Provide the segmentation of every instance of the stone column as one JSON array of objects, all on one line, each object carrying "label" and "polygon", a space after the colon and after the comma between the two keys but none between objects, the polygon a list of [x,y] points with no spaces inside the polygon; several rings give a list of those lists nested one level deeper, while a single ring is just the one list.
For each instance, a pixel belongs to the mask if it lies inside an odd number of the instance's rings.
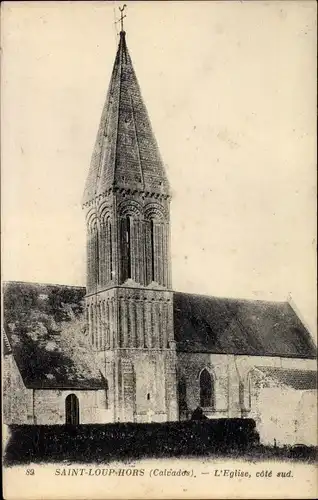
[{"label": "stone column", "polygon": [[101,307],[100,302],[97,302],[96,307],[96,346],[99,351],[101,347],[101,329],[102,331],[101,325]]},{"label": "stone column", "polygon": [[167,323],[168,315],[168,305],[166,300],[165,299],[163,303],[162,322],[162,330],[163,344],[163,348],[165,348],[165,350],[168,346],[168,321]]},{"label": "stone column", "polygon": [[121,298],[121,315],[120,319],[122,335],[122,347],[128,347],[129,343],[128,332],[128,306],[127,302],[125,298]]},{"label": "stone column", "polygon": [[122,382],[122,389],[123,401],[122,399],[123,407],[123,418],[125,422],[133,422],[135,415],[135,379],[133,367],[132,363],[129,359],[123,358],[121,360]]},{"label": "stone column", "polygon": [[144,335],[145,343],[145,347],[150,348],[152,347],[151,338],[152,334],[151,315],[151,304],[148,300],[144,300],[144,322],[145,328]]},{"label": "stone column", "polygon": [[90,302],[87,306],[88,322],[88,332],[90,341],[92,344],[92,315],[91,306]]},{"label": "stone column", "polygon": [[164,304],[163,300],[160,300],[158,306],[159,312],[158,316],[159,332],[159,347],[162,348],[160,349],[165,348],[165,344],[164,337],[165,337],[164,333],[165,329],[164,320]]},{"label": "stone column", "polygon": [[144,323],[143,304],[144,302],[142,298],[141,299],[136,301],[136,334],[137,342],[136,346],[141,348],[145,347],[144,336]]},{"label": "stone column", "polygon": [[237,371],[235,364],[235,355],[228,355],[228,395],[229,401],[228,418],[241,418],[241,411],[239,397],[239,379]]},{"label": "stone column", "polygon": [[104,301],[104,335],[103,346],[106,350],[110,348],[110,316],[109,309],[110,303],[109,299],[108,299]]},{"label": "stone column", "polygon": [[153,301],[152,306],[152,312],[153,322],[152,320],[153,326],[153,347],[159,348],[160,346],[160,331],[161,327],[160,323],[159,304],[157,301]]},{"label": "stone column", "polygon": [[174,350],[166,353],[166,359],[165,368],[166,378],[165,395],[166,403],[167,421],[174,421],[178,420],[178,412],[176,378],[176,355]]},{"label": "stone column", "polygon": [[130,299],[129,302],[129,318],[130,338],[130,347],[137,347],[136,325],[136,305],[134,299]]}]

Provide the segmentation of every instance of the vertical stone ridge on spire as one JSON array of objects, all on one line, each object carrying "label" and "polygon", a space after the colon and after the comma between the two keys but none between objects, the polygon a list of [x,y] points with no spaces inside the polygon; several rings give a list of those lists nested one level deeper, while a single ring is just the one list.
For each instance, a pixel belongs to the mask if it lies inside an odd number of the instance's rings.
[{"label": "vertical stone ridge on spire", "polygon": [[139,85],[133,67],[126,43],[125,31],[121,31],[119,44],[114,64],[105,104],[103,109],[84,192],[83,201],[84,205],[88,204],[111,188],[120,188],[138,190],[156,194],[169,195],[169,185],[157,143],[153,133],[146,107],[143,101]]}]

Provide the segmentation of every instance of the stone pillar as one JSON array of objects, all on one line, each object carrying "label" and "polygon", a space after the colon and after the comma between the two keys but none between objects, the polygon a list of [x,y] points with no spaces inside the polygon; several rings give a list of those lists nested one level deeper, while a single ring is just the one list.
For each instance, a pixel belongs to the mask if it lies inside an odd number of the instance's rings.
[{"label": "stone pillar", "polygon": [[109,312],[110,307],[110,303],[109,299],[108,299],[104,301],[104,335],[103,346],[106,350],[110,348],[110,310]]},{"label": "stone pillar", "polygon": [[118,326],[118,347],[123,347],[124,344],[123,339],[123,325],[122,321],[123,311],[123,299],[121,298],[119,298],[118,305],[118,322],[117,320]]},{"label": "stone pillar", "polygon": [[159,327],[159,347],[162,348],[160,349],[165,348],[164,337],[165,326],[164,321],[164,304],[163,300],[160,300],[158,305],[159,313],[158,317]]},{"label": "stone pillar", "polygon": [[123,406],[122,410],[123,417],[123,421],[128,422],[133,422],[135,419],[135,377],[132,363],[129,359],[121,358],[122,386],[122,402]]},{"label": "stone pillar", "polygon": [[145,343],[145,347],[150,348],[152,347],[151,338],[152,334],[151,315],[151,302],[145,299],[144,304],[144,322],[145,326],[144,335]]},{"label": "stone pillar", "polygon": [[140,347],[141,348],[145,347],[144,339],[145,331],[144,319],[143,304],[144,302],[142,298],[141,299],[136,301],[136,332],[137,342],[136,347]]},{"label": "stone pillar", "polygon": [[160,320],[159,307],[159,303],[153,300],[152,305],[152,309],[153,313],[152,315],[153,319],[152,324],[153,322],[153,347],[159,348],[160,346],[160,327],[161,329]]},{"label": "stone pillar", "polygon": [[91,304],[91,314],[92,332],[92,343],[94,349],[96,345],[96,315],[95,304],[94,300]]},{"label": "stone pillar", "polygon": [[165,395],[166,403],[167,421],[178,421],[178,412],[177,393],[176,370],[176,354],[174,350],[166,353],[166,357],[165,370],[166,378]]},{"label": "stone pillar", "polygon": [[90,302],[87,306],[87,310],[88,324],[88,333],[90,342],[92,343],[92,316],[91,305]]},{"label": "stone pillar", "polygon": [[126,298],[122,298],[121,301],[121,316],[120,320],[122,325],[122,347],[128,347],[129,343],[128,321],[128,306]]},{"label": "stone pillar", "polygon": [[239,398],[239,378],[235,364],[235,355],[228,355],[228,387],[229,392],[228,393],[229,403],[228,418],[241,418],[241,410]]},{"label": "stone pillar", "polygon": [[100,340],[101,338],[101,328],[100,313],[101,315],[100,308],[100,302],[97,302],[96,305],[96,348],[99,350],[101,346]]},{"label": "stone pillar", "polygon": [[166,300],[163,301],[162,317],[161,315],[162,325],[162,335],[163,347],[165,350],[168,346],[168,310],[169,312],[168,304]]},{"label": "stone pillar", "polygon": [[136,310],[135,312],[136,306],[135,302],[132,298],[130,301],[129,299],[129,320],[130,338],[130,342],[129,346],[132,347],[137,347],[136,326]]},{"label": "stone pillar", "polygon": [[114,298],[111,298],[109,302],[109,322],[110,342],[110,348],[113,349],[113,348],[118,346],[117,333],[116,323],[115,316],[115,303]]},{"label": "stone pillar", "polygon": [[173,314],[172,303],[172,299],[168,299],[167,302],[167,324],[168,340],[169,344],[174,342],[174,333]]}]

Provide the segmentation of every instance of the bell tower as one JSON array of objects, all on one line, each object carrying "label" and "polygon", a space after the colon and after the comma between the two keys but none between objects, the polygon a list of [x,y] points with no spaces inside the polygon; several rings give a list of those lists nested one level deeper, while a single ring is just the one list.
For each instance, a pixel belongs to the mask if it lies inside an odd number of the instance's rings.
[{"label": "bell tower", "polygon": [[170,190],[165,170],[127,47],[125,33],[122,29],[105,104],[103,109],[83,198],[83,207],[86,213],[87,239],[87,284],[86,307],[89,336],[104,376],[107,396],[105,421],[164,421],[177,419],[176,383],[176,357],[173,326],[173,310],[171,284],[170,253]]}]

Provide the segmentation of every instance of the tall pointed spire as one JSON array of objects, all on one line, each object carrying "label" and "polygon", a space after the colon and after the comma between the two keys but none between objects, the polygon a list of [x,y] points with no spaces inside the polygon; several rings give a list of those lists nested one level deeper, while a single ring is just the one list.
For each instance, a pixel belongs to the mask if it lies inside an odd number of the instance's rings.
[{"label": "tall pointed spire", "polygon": [[106,99],[101,118],[88,176],[84,192],[83,205],[89,204],[97,197],[106,193],[112,188],[123,188],[165,195],[169,195],[169,186],[164,167],[152,129],[147,110],[142,98],[140,89],[127,47],[125,31],[121,31],[119,43]]}]

